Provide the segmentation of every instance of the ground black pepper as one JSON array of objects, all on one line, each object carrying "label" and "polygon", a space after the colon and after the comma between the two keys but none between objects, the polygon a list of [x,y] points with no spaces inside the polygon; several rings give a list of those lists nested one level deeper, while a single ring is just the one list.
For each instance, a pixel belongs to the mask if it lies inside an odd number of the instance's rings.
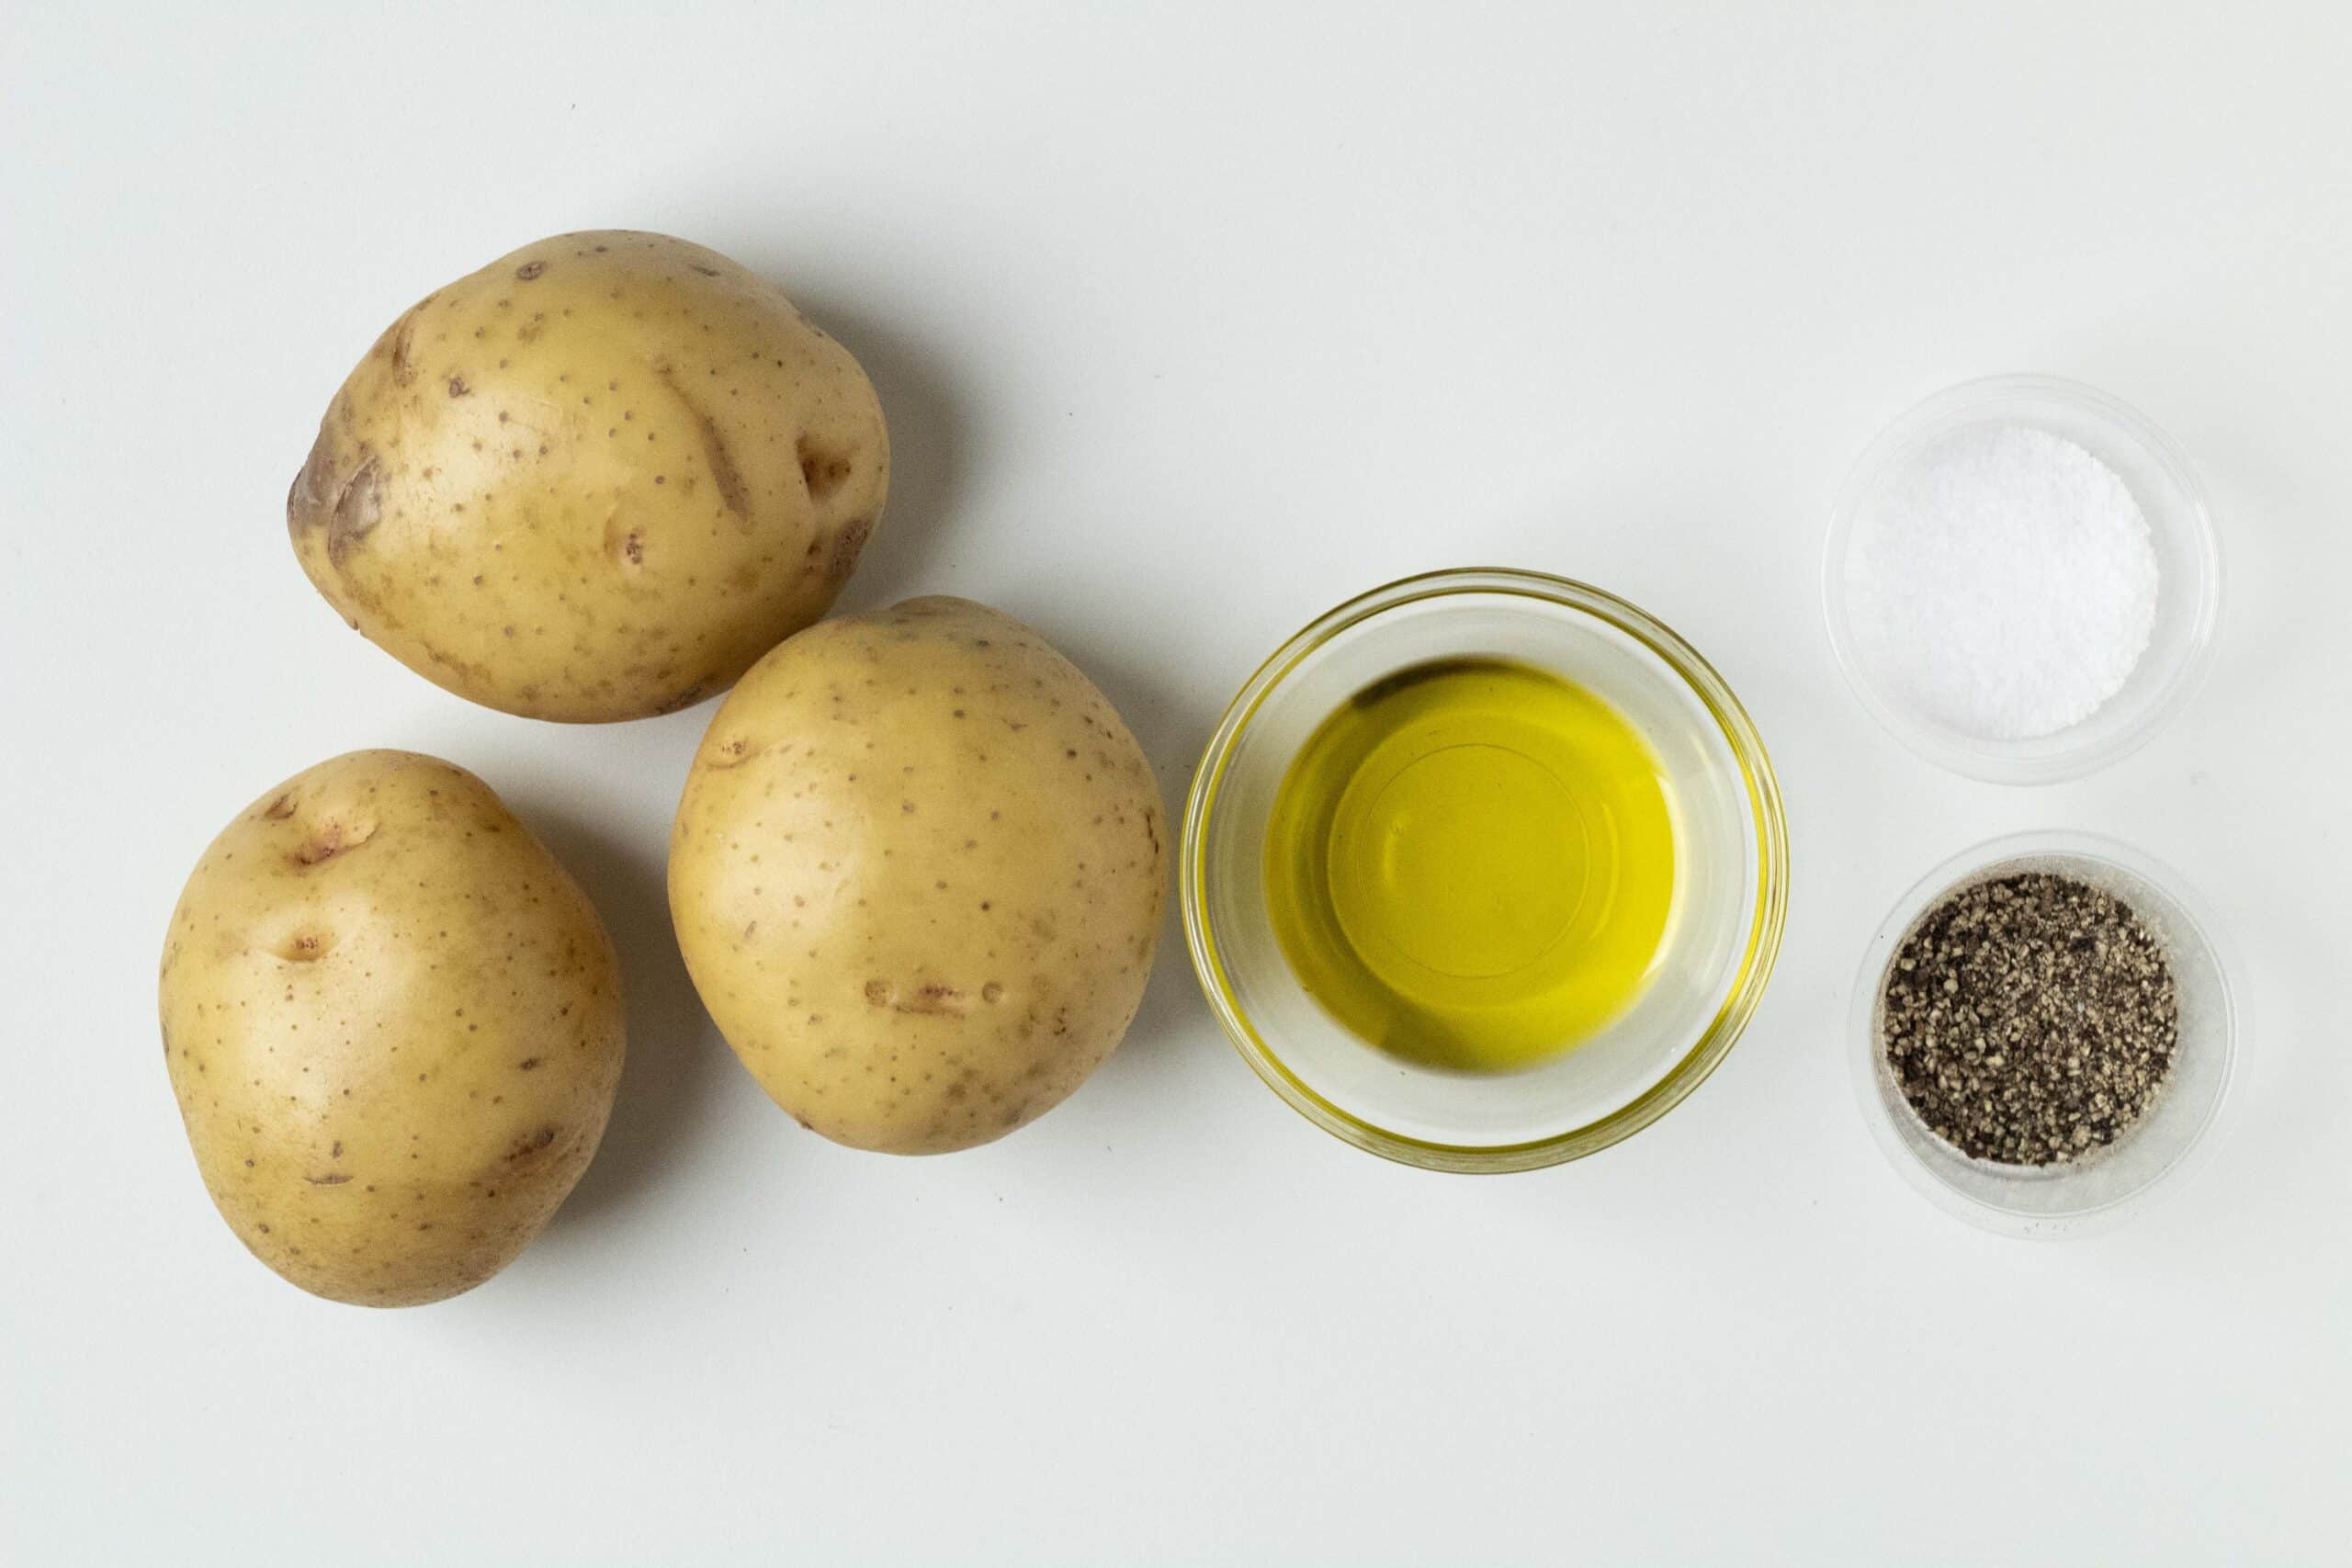
[{"label": "ground black pepper", "polygon": [[1970,885],[1945,896],[1902,942],[1883,987],[1879,1026],[1885,1056],[1904,1096],[1931,1133],[1970,1156],[2014,1165],[2041,1166],[2073,1161],[2110,1143],[2141,1118],[2169,1069],[2178,1032],[2177,986],[2162,944],[2127,903],[2084,882],[2047,873],[2026,873]]}]

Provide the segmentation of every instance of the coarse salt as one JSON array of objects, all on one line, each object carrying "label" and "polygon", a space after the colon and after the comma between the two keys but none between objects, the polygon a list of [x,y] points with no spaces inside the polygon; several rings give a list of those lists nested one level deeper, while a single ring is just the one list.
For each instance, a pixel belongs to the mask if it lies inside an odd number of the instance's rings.
[{"label": "coarse salt", "polygon": [[1856,650],[1896,693],[1935,722],[1981,739],[2016,740],[2050,735],[2084,721],[2121,689],[2152,639],[2160,573],[2146,518],[2121,478],[2083,446],[2037,426],[1997,424],[1966,427],[1936,443],[1884,484],[1857,522],[1847,570],[1849,612]]}]

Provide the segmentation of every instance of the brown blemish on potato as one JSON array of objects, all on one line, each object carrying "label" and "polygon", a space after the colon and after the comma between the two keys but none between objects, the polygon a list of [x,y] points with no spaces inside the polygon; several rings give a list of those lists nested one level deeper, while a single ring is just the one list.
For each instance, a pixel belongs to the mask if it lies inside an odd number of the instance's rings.
[{"label": "brown blemish on potato", "polygon": [[711,768],[731,768],[741,764],[756,753],[752,742],[741,737],[736,737],[710,747],[703,763]]},{"label": "brown blemish on potato", "polygon": [[527,282],[535,280],[543,275],[548,270],[548,263],[543,260],[535,260],[525,264],[517,268],[514,275],[518,281]]},{"label": "brown blemish on potato", "polygon": [[535,1055],[522,1060],[517,1064],[517,1071],[529,1072],[537,1069],[543,1063],[543,1058]]},{"label": "brown blemish on potato", "polygon": [[717,423],[684,391],[665,360],[655,367],[657,377],[675,397],[697,427],[707,465],[725,503],[748,527],[751,521],[751,495]]},{"label": "brown blemish on potato", "polygon": [[299,865],[312,866],[322,863],[365,843],[377,829],[373,822],[346,822],[339,818],[330,818],[312,831],[308,838],[291,852],[290,859]]},{"label": "brown blemish on potato", "polygon": [[534,1134],[524,1134],[516,1139],[504,1158],[509,1163],[517,1162],[544,1151],[553,1144],[558,1134],[558,1129],[551,1125],[544,1125]]},{"label": "brown blemish on potato", "polygon": [[872,531],[874,521],[871,516],[859,516],[843,525],[837,537],[828,570],[828,578],[837,587],[848,580]]},{"label": "brown blemish on potato", "polygon": [[293,816],[295,807],[291,793],[280,795],[265,808],[263,816],[267,820],[283,820]]},{"label": "brown blemish on potato", "polygon": [[676,712],[691,706],[702,699],[708,690],[708,682],[697,680],[674,695],[662,701],[652,711],[657,715],[664,715]]},{"label": "brown blemish on potato", "polygon": [[703,276],[715,277],[721,276],[718,269],[698,262],[689,264],[690,269]]},{"label": "brown blemish on potato", "polygon": [[338,479],[339,447],[332,431],[336,411],[332,408],[288,494],[288,526],[298,543],[305,532],[324,528],[329,562],[338,568],[379,520],[379,466],[375,455],[362,447],[356,464]]},{"label": "brown blemish on potato", "polygon": [[300,963],[314,962],[325,956],[334,945],[334,938],[330,932],[306,929],[296,932],[278,945],[275,951],[280,958],[288,962]]},{"label": "brown blemish on potato", "polygon": [[448,397],[453,400],[468,396],[471,389],[461,375],[452,375],[447,378],[447,389]]},{"label": "brown blemish on potato", "polygon": [[413,358],[413,340],[418,322],[425,310],[438,295],[438,290],[410,308],[381,334],[371,349],[371,357],[388,358],[395,384],[407,386],[417,378]]},{"label": "brown blemish on potato", "polygon": [[605,526],[604,538],[605,551],[625,569],[642,569],[645,558],[645,536],[643,527],[629,525],[616,514],[608,517]]},{"label": "brown blemish on potato", "polygon": [[346,1173],[335,1172],[329,1172],[324,1174],[305,1176],[305,1181],[313,1186],[329,1186],[345,1184],[353,1179]]},{"label": "brown blemish on potato", "polygon": [[864,993],[868,1003],[898,1013],[960,1017],[969,1010],[968,994],[956,987],[934,982],[922,985],[906,993],[887,980],[876,978],[866,983]]},{"label": "brown blemish on potato", "polygon": [[796,452],[804,483],[811,502],[820,503],[847,479],[854,470],[850,460],[840,453],[831,452],[804,435],[797,442]]},{"label": "brown blemish on potato", "polygon": [[327,547],[330,561],[339,569],[379,520],[379,466],[371,454],[356,468],[338,491],[327,525]]}]

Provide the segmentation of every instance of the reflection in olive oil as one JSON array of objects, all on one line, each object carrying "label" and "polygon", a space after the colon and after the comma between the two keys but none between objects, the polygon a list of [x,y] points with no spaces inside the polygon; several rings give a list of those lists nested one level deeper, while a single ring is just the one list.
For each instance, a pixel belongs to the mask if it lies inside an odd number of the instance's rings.
[{"label": "reflection in olive oil", "polygon": [[1668,788],[1655,754],[1624,716],[1591,692],[1551,673],[1498,660],[1456,660],[1415,666],[1367,688],[1325,720],[1295,760],[1279,787],[1268,832],[1266,891],[1273,931],[1301,984],[1348,1029],[1385,1050],[1423,1064],[1489,1073],[1533,1066],[1589,1040],[1630,1008],[1645,986],[1665,940],[1673,897],[1675,846]]}]

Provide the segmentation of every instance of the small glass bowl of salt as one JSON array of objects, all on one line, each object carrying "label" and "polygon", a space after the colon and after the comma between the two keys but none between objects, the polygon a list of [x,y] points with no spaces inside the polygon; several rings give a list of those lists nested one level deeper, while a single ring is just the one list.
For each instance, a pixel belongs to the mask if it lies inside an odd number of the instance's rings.
[{"label": "small glass bowl of salt", "polygon": [[1998,783],[2041,784],[2082,776],[2135,750],[2190,695],[2205,671],[2220,605],[2221,563],[2203,491],[2180,450],[2143,415],[2102,391],[2059,378],[2019,375],[1969,381],[1935,394],[1897,418],[1865,448],[1837,501],[1825,549],[1823,592],[1830,641],[1846,678],[1867,707],[1898,739],[1922,756],[1970,777]]}]

